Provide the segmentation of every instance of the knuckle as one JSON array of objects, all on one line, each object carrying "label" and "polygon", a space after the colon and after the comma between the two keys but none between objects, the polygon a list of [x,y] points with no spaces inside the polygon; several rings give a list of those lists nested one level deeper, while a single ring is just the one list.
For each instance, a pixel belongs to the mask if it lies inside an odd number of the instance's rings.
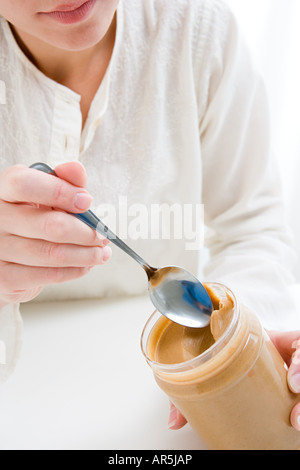
[{"label": "knuckle", "polygon": [[53,206],[58,207],[62,206],[67,202],[68,198],[68,193],[65,181],[61,179],[57,178],[55,180],[55,184],[53,190]]},{"label": "knuckle", "polygon": [[25,168],[27,168],[23,165],[19,164],[17,165],[11,166],[4,170],[3,175],[7,181],[13,182],[19,180],[20,174],[22,174]]},{"label": "knuckle", "polygon": [[56,243],[46,242],[42,244],[42,256],[52,265],[56,266],[60,266],[64,264],[66,260],[65,250],[63,245]]},{"label": "knuckle", "polygon": [[3,176],[6,183],[6,187],[8,188],[10,198],[14,198],[20,200],[22,199],[22,195],[24,192],[24,186],[28,187],[28,182],[26,177],[24,177],[24,170],[28,169],[23,165],[16,165],[8,168],[3,172]]},{"label": "knuckle", "polygon": [[65,239],[67,232],[66,220],[65,216],[62,212],[56,211],[51,211],[45,216],[44,228],[43,228],[46,239],[52,241]]},{"label": "knuckle", "polygon": [[65,253],[64,246],[59,244],[60,243],[52,243],[47,241],[40,243],[40,256],[46,266],[52,266],[59,267],[63,265],[65,261]]}]

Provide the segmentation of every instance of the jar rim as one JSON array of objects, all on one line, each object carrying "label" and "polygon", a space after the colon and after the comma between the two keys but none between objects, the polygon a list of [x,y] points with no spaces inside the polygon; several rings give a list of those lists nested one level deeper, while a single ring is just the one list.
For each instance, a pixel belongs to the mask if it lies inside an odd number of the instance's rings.
[{"label": "jar rim", "polygon": [[[175,373],[189,371],[206,363],[215,357],[225,346],[232,337],[237,327],[240,316],[240,305],[238,300],[232,291],[223,284],[214,282],[207,282],[203,283],[217,294],[223,294],[223,299],[225,295],[229,295],[232,300],[234,313],[229,326],[221,337],[209,348],[198,356],[195,357],[185,362],[173,364],[164,364],[157,362],[150,358],[147,352],[148,339],[154,326],[162,315],[156,310],[147,321],[144,327],[141,338],[141,348],[143,354],[151,368],[166,373]],[[219,300],[223,300],[221,296]]]}]

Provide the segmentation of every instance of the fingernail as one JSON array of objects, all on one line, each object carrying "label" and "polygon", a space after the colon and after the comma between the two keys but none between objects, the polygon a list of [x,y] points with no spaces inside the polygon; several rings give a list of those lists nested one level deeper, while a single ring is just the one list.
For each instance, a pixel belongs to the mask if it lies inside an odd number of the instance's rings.
[{"label": "fingernail", "polygon": [[112,254],[112,251],[110,247],[106,246],[107,247],[103,248],[103,261],[105,262],[109,260]]},{"label": "fingernail", "polygon": [[91,204],[93,199],[89,194],[85,193],[79,193],[77,194],[76,194],[74,203],[76,208],[80,210],[84,211],[88,210]]},{"label": "fingernail", "polygon": [[297,419],[298,429],[300,432],[300,414]]},{"label": "fingernail", "polygon": [[[289,383],[290,387],[294,393],[300,393],[300,374],[298,373],[295,374],[290,376],[289,379]],[[298,421],[300,418],[299,416]]]}]

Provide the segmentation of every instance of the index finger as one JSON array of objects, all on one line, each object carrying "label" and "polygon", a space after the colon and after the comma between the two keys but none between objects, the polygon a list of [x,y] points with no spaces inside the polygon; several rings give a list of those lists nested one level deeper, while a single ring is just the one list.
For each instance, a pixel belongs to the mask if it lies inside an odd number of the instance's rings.
[{"label": "index finger", "polygon": [[84,188],[79,188],[62,179],[49,175],[37,170],[28,168],[22,165],[16,165],[5,170],[0,176],[0,198],[6,202],[17,203],[23,202],[39,204],[73,213],[80,213],[88,210],[92,202],[92,198]]},{"label": "index finger", "polygon": [[[295,346],[300,338],[300,331],[280,332],[272,331],[268,331],[268,335],[283,358],[289,368],[292,362],[293,355],[298,346]],[[299,345],[300,348],[300,343]]]}]

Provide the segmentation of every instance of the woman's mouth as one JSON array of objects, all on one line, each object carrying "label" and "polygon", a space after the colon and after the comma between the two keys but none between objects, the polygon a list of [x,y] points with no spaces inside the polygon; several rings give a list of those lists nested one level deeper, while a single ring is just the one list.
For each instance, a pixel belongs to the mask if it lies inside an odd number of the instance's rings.
[{"label": "woman's mouth", "polygon": [[74,2],[56,7],[54,10],[47,12],[40,12],[39,15],[52,19],[55,21],[65,24],[72,24],[80,22],[84,20],[88,17],[92,10],[97,0],[79,0],[81,1]]}]

